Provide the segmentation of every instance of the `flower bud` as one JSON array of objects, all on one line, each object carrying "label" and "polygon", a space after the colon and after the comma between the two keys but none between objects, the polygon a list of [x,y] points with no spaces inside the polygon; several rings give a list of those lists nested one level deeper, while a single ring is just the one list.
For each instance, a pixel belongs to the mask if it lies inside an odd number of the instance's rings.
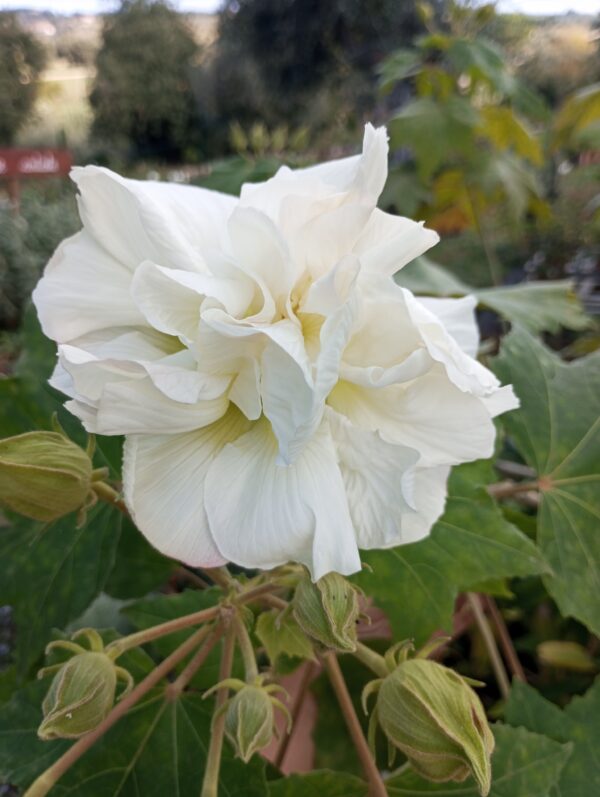
[{"label": "flower bud", "polygon": [[254,753],[266,747],[271,741],[273,735],[274,721],[274,712],[272,699],[262,686],[246,685],[228,702],[225,723],[225,731],[235,748],[237,753],[242,760],[247,763]]},{"label": "flower bud", "polygon": [[56,673],[42,705],[44,718],[38,730],[38,736],[44,740],[59,738],[76,738],[94,729],[109,713],[115,700],[117,669],[112,659],[103,652],[83,652],[72,657]]},{"label": "flower bud", "polygon": [[294,614],[297,621],[306,634],[329,648],[341,651],[355,651],[357,639],[356,624],[359,615],[358,590],[339,574],[331,572],[315,583],[304,577],[298,584],[293,599]]},{"label": "flower bud", "polygon": [[433,782],[463,781],[472,773],[482,796],[489,793],[491,777],[491,755],[494,745],[494,738],[489,728],[483,708],[476,694],[457,673],[433,661],[417,658],[402,662],[382,683],[379,690],[376,710],[379,723],[390,742],[404,753],[416,771]]},{"label": "flower bud", "polygon": [[83,507],[89,498],[92,475],[92,461],[85,451],[60,433],[41,431],[28,433],[0,440],[0,505],[32,519],[49,522]]}]

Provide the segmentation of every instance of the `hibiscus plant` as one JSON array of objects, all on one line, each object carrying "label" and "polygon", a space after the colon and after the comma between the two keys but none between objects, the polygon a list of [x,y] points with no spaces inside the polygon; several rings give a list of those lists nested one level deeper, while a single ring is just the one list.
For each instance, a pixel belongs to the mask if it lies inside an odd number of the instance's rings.
[{"label": "hibiscus plant", "polygon": [[[267,182],[243,185],[239,198],[190,186],[131,180],[94,165],[73,170],[83,229],[58,247],[32,297],[45,340],[28,318],[28,345],[13,377],[1,381],[0,500],[8,522],[0,530],[3,568],[2,600],[14,607],[14,662],[0,674],[5,703],[0,709],[0,779],[31,797],[46,795],[144,795],[377,797],[434,793],[514,797],[579,794],[572,779],[597,777],[577,746],[582,718],[550,719],[554,708],[531,688],[494,597],[510,595],[510,578],[541,584],[561,612],[596,633],[600,630],[598,511],[600,354],[591,354],[567,365],[531,332],[547,329],[545,318],[580,328],[588,323],[571,295],[438,290],[424,283],[438,272],[421,256],[439,241],[434,230],[376,207],[387,178],[387,131],[366,125],[362,154],[304,169],[282,168]],[[481,700],[479,673],[449,668],[454,643],[473,627],[489,659],[493,685]],[[480,343],[475,310],[480,300],[514,322],[498,353]],[[542,655],[564,667],[596,667],[585,647],[552,641]],[[310,750],[307,729],[318,713],[322,727],[310,764],[296,762]],[[413,294],[400,271],[411,262],[410,272],[428,295]],[[57,352],[48,392],[43,386],[48,347]],[[540,321],[539,296],[551,303]]]}]

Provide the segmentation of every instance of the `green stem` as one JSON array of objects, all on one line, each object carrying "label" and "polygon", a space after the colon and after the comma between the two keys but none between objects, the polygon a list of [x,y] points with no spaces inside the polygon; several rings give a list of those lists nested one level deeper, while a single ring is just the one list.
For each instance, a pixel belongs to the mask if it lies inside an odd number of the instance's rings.
[{"label": "green stem", "polygon": [[205,627],[206,631],[211,631],[204,640],[200,647],[175,680],[166,687],[165,694],[168,700],[173,701],[177,699],[203,664],[210,653],[222,636],[224,631],[222,624],[215,627]]},{"label": "green stem", "polygon": [[241,616],[238,612],[232,621],[235,629],[238,644],[244,661],[245,675],[247,683],[253,683],[258,676],[258,671],[255,654],[251,639]]},{"label": "green stem", "polygon": [[363,733],[335,653],[330,651],[323,656],[323,661],[348,729],[369,784],[369,797],[389,797],[381,776]]},{"label": "green stem", "polygon": [[[215,712],[213,720],[204,776],[201,792],[201,797],[218,797],[218,787],[225,723],[225,711],[220,711],[227,701],[228,693],[227,686],[218,690],[215,706]],[[218,681],[222,681],[230,677],[232,668],[235,642],[235,629],[233,624],[228,630],[225,638]]]},{"label": "green stem", "polygon": [[95,729],[79,739],[56,761],[38,777],[25,793],[23,797],[45,797],[58,781],[79,759],[100,738],[133,706],[198,645],[206,637],[207,628],[202,628],[192,635],[165,659],[143,680],[127,695],[119,701],[109,714]]},{"label": "green stem", "polygon": [[386,678],[389,673],[384,657],[380,655],[362,643],[358,642],[356,649],[353,654],[357,658],[377,675],[380,677]]},{"label": "green stem", "polygon": [[167,635],[194,625],[198,625],[214,619],[222,609],[218,605],[201,611],[180,617],[121,638],[111,643],[106,647],[106,651],[114,660],[130,649],[145,644],[158,638]]},{"label": "green stem", "polygon": [[473,613],[476,623],[482,636],[499,689],[503,699],[508,699],[510,691],[510,682],[495,639],[493,632],[482,608],[479,597],[476,593],[468,592],[466,596]]}]

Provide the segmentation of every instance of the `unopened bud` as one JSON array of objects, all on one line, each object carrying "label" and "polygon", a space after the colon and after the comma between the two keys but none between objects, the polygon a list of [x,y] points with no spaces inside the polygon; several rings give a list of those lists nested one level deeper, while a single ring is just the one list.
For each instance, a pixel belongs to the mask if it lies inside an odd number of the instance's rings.
[{"label": "unopened bud", "polygon": [[0,440],[0,505],[32,519],[49,522],[84,507],[91,495],[92,465],[91,459],[85,451],[60,433],[41,431],[28,433]]},{"label": "unopened bud", "polygon": [[457,673],[433,661],[417,658],[402,662],[380,685],[377,701],[376,712],[380,726],[390,742],[404,753],[416,771],[424,777],[434,782],[463,781],[471,774],[475,778],[481,795],[489,794],[491,775],[491,755],[494,745],[494,738],[489,728],[483,707],[474,691]]},{"label": "unopened bud", "polygon": [[356,625],[359,615],[358,590],[339,574],[331,572],[314,583],[309,578],[304,578],[298,583],[293,600],[294,614],[297,621],[306,634],[329,648],[341,651],[352,651],[356,649],[357,638]]},{"label": "unopened bud", "polygon": [[38,730],[38,736],[44,740],[59,738],[76,738],[94,729],[107,715],[114,704],[117,678],[117,669],[112,659],[103,652],[83,652],[72,657],[57,671],[42,705],[44,718]]},{"label": "unopened bud", "polygon": [[225,722],[225,731],[240,758],[247,763],[254,753],[269,745],[273,737],[274,721],[274,712],[272,699],[262,686],[246,685],[232,697],[228,704]]}]

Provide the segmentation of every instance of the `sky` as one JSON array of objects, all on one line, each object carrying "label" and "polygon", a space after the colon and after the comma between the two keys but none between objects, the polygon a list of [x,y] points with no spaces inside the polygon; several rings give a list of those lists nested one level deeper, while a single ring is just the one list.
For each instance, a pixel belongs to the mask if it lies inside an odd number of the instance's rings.
[{"label": "sky", "polygon": [[[600,0],[499,0],[498,9],[505,12],[516,11],[531,14],[557,14],[570,10],[593,14],[600,12]],[[56,13],[94,13],[109,10],[118,5],[117,0],[0,0],[0,10],[20,8],[28,8],[40,10],[50,10]],[[173,5],[182,11],[213,12],[217,10],[221,4],[221,0],[172,0]]]}]

